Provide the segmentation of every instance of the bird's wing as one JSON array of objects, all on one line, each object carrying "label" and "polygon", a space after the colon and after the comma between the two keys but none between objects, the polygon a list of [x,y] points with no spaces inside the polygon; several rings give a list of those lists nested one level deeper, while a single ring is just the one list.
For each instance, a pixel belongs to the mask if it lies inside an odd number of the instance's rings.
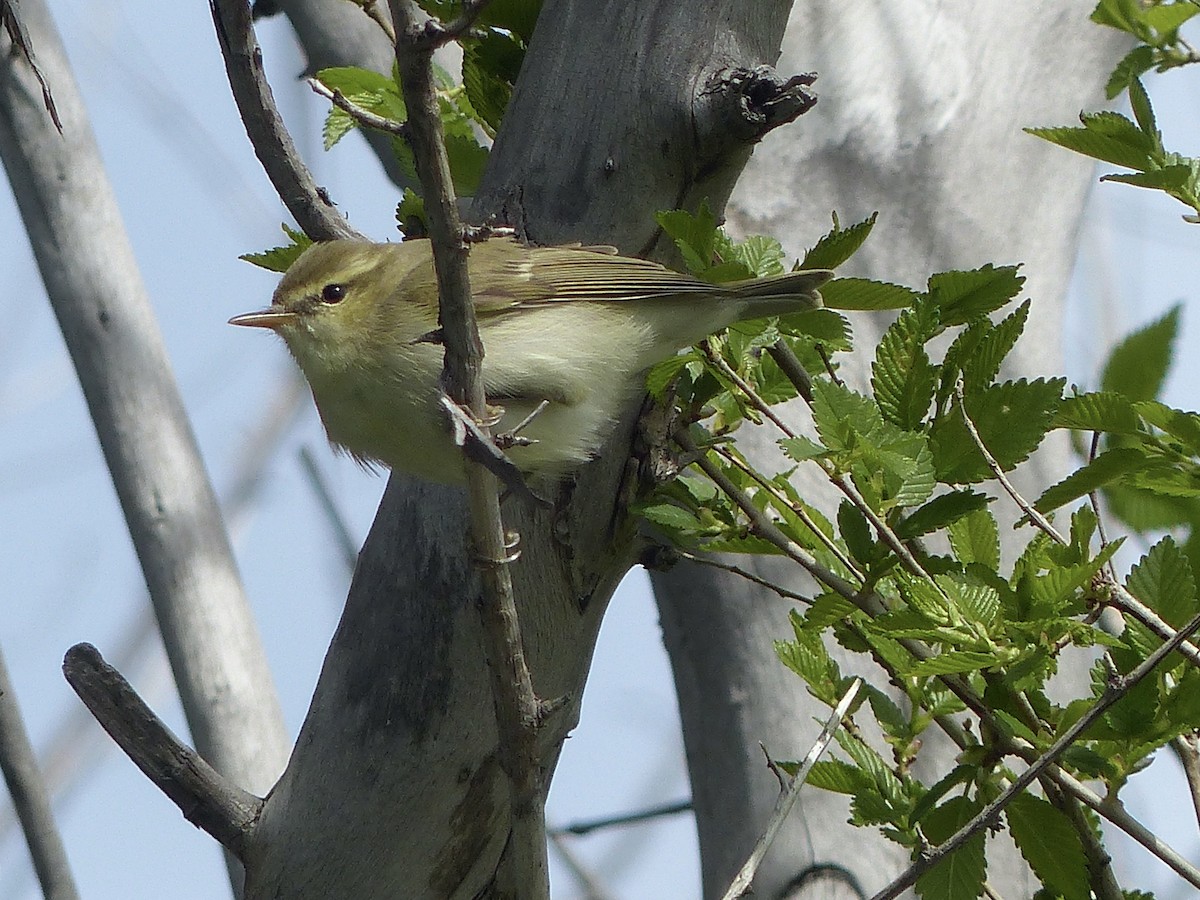
[{"label": "bird's wing", "polygon": [[616,255],[614,247],[558,247],[531,248],[520,254],[509,252],[493,255],[487,266],[473,267],[471,274],[473,292],[478,310],[483,313],[533,307],[559,302],[588,301],[620,302],[691,293],[713,293],[713,286],[691,276],[673,271],[655,262]]}]

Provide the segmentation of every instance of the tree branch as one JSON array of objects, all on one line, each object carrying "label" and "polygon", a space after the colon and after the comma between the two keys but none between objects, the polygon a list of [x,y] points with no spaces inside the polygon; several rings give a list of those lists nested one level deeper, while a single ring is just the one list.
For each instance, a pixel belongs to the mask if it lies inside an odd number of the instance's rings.
[{"label": "tree branch", "polygon": [[243,0],[210,0],[210,6],[225,67],[236,104],[254,150],[278,194],[304,232],[314,240],[361,237],[336,210],[324,188],[319,187],[300,157],[281,119],[263,72],[261,51],[253,32],[250,6]]},{"label": "tree branch", "polygon": [[117,670],[108,665],[94,646],[84,643],[69,649],[62,665],[66,679],[103,728],[147,777],[178,806],[186,819],[209,834],[241,860],[244,855],[248,838],[262,806],[262,800],[228,782],[198,754],[179,740],[149,708]]},{"label": "tree branch", "polygon": [[3,656],[0,653],[0,766],[24,834],[38,879],[45,897],[57,900],[78,900],[78,893],[58,828],[55,822],[49,794],[26,730]]},{"label": "tree branch", "polygon": [[[538,740],[544,709],[535,692],[525,656],[509,564],[517,558],[501,519],[497,479],[482,465],[467,466],[472,541],[484,588],[480,609],[499,738],[501,766],[508,779],[512,838],[514,877],[530,898],[549,897],[543,778]],[[476,324],[467,264],[469,245],[456,205],[431,66],[432,43],[425,39],[429,22],[411,0],[392,0],[391,9],[397,41],[396,52],[412,145],[423,190],[438,283],[440,319],[445,345],[445,378],[450,398],[470,412],[488,439],[487,404],[481,374],[484,349]]]},{"label": "tree branch", "polygon": [[[921,859],[871,899],[890,900],[915,883],[918,878],[945,857],[956,850],[981,829],[992,824],[1015,795],[1026,788],[1045,770],[1095,721],[1134,686],[1153,671],[1160,662],[1200,627],[1200,615],[1196,615],[1168,642],[1162,645],[1128,674],[1111,679],[1103,695],[1069,728],[996,798],[957,832],[931,852],[924,854]],[[1185,876],[1196,887],[1200,887],[1200,880]]]}]

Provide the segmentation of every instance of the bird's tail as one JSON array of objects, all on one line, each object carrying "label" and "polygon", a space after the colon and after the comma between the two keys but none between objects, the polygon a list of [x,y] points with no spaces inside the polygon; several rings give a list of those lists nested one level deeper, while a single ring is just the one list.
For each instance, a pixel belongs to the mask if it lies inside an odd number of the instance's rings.
[{"label": "bird's tail", "polygon": [[819,288],[833,277],[833,271],[822,269],[809,269],[744,281],[725,286],[739,300],[745,301],[755,316],[764,316],[780,315],[819,308],[823,306]]}]

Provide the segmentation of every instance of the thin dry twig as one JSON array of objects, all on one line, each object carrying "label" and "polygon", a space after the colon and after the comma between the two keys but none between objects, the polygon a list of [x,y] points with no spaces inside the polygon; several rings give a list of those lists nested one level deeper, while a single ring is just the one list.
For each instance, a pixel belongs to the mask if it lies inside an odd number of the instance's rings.
[{"label": "thin dry twig", "polygon": [[[509,567],[512,547],[501,518],[496,478],[482,466],[467,465],[471,518],[471,533],[484,586],[480,610],[500,744],[500,762],[508,780],[515,878],[531,900],[549,899],[543,776],[537,737],[546,709],[535,693],[525,656]],[[471,413],[485,437],[489,437],[486,400],[481,379],[482,347],[475,319],[467,267],[468,239],[457,211],[430,60],[434,43],[425,38],[429,21],[412,0],[391,0],[392,19],[397,37],[396,55],[409,122],[409,136],[423,189],[439,290],[440,323],[445,345],[445,374],[450,398]],[[475,2],[471,7],[476,13],[483,5]]]},{"label": "thin dry twig", "polygon": [[753,880],[761,862],[794,805],[800,790],[813,766],[825,751],[841,724],[862,683],[862,678],[855,677],[827,720],[823,729],[798,770],[780,793],[766,829],[755,845],[748,859],[736,875],[723,896],[723,900],[737,900],[750,892]]},{"label": "thin dry twig", "polygon": [[350,101],[340,90],[330,89],[316,78],[310,77],[304,80],[313,92],[326,99],[345,112],[360,125],[371,128],[401,137],[407,137],[408,131],[406,123],[395,121],[379,115]]},{"label": "thin dry twig", "polygon": [[724,563],[718,560],[681,550],[674,550],[680,557],[698,564],[728,572],[751,582],[758,586],[772,591],[785,600],[790,600],[808,606],[813,602],[811,597],[796,593],[781,587],[754,573],[732,564]]},{"label": "thin dry twig", "polygon": [[361,239],[361,235],[347,224],[323,188],[319,187],[299,155],[280,117],[262,67],[262,53],[253,32],[250,5],[242,0],[210,0],[211,11],[232,92],[255,153],[280,197],[304,232],[316,241],[342,238]]},{"label": "thin dry twig", "polygon": [[1178,736],[1172,740],[1171,744],[1179,759],[1183,768],[1198,824],[1200,821],[1200,733],[1194,731],[1189,734]]},{"label": "thin dry twig", "polygon": [[244,857],[250,832],[257,820],[263,800],[228,782],[192,749],[179,740],[149,708],[120,674],[105,662],[95,646],[83,643],[69,649],[63,661],[63,671],[67,680],[100,724],[143,773],[178,806],[186,819],[212,836],[240,860]]}]

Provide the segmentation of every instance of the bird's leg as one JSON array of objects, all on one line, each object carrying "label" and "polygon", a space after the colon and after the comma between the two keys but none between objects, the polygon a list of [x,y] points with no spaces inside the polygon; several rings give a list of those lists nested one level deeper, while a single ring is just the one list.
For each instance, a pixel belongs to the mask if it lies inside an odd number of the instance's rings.
[{"label": "bird's leg", "polygon": [[443,394],[440,401],[451,422],[453,438],[456,444],[461,447],[469,460],[484,466],[503,483],[508,493],[519,495],[535,505],[546,507],[551,506],[550,502],[534,493],[528,486],[521,471],[505,454],[495,441],[482,431],[479,422],[467,411]]},{"label": "bird's leg", "polygon": [[549,400],[543,399],[523,420],[510,430],[494,435],[494,441],[500,449],[505,450],[515,446],[528,446],[536,442],[537,440],[523,437],[518,434],[525,428],[542,412],[549,406]]}]

